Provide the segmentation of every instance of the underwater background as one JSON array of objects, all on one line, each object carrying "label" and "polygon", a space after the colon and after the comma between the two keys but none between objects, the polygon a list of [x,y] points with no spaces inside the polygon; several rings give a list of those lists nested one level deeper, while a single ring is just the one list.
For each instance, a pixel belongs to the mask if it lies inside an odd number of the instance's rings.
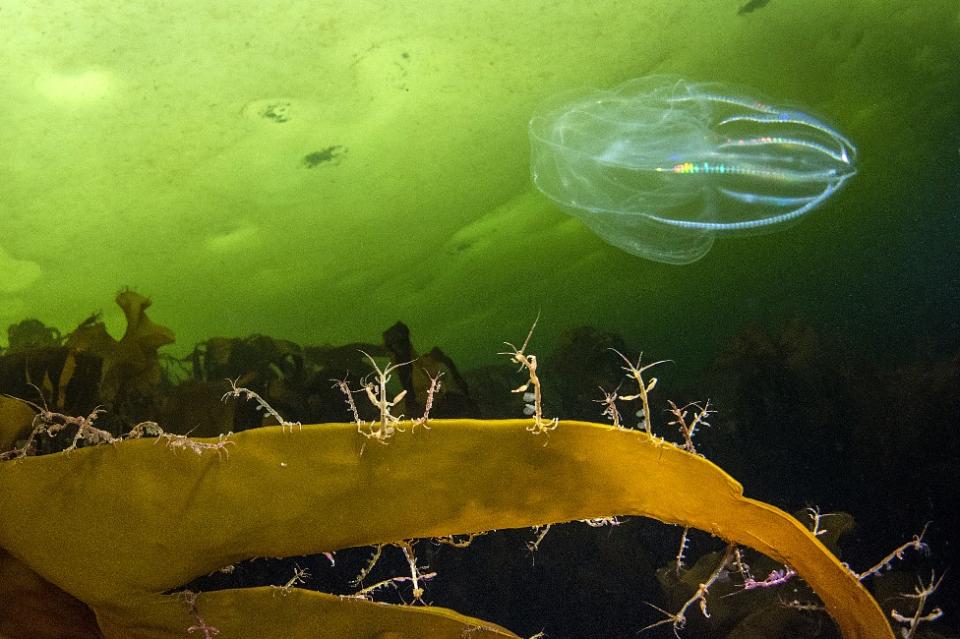
[{"label": "underwater background", "polygon": [[[154,345],[166,357],[116,414],[143,420],[151,410],[182,415],[144,390],[150,383],[213,382],[247,371],[215,360],[213,338],[242,339],[265,396],[291,350],[373,344],[393,354],[383,332],[400,320],[421,353],[437,345],[462,377],[463,412],[485,417],[520,417],[524,405],[508,391],[522,382],[500,352],[504,341],[520,344],[539,315],[530,350],[540,355],[549,414],[601,422],[598,384],[611,391],[621,372],[606,348],[673,362],[658,369],[660,402],[710,399],[717,411],[699,449],[744,484],[746,494],[794,512],[810,505],[850,513],[857,526],[841,544],[842,559],[863,569],[929,524],[930,551],[885,591],[910,590],[916,575],[951,568],[937,596],[946,613],[935,631],[955,637],[960,626],[957,585],[960,465],[960,7],[956,1],[737,0],[657,2],[500,1],[130,2],[0,2],[0,325],[37,330],[2,332],[2,392],[23,396],[23,351],[61,345],[75,328],[100,321],[118,338],[127,324],[113,298],[128,287],[151,298],[150,319],[171,331]],[[843,188],[789,229],[766,235],[719,239],[702,260],[679,266],[641,259],[608,244],[537,191],[531,181],[528,121],[544,101],[562,92],[610,87],[656,73],[741,86],[823,117],[857,145],[857,172]],[[485,600],[491,586],[434,600],[531,634],[545,627],[549,637],[627,637],[649,622],[637,578],[655,593],[654,572],[675,553],[675,530],[638,523],[632,534],[613,528],[595,531],[588,560],[571,559],[583,550],[581,534],[561,532],[525,575],[496,583],[497,596],[534,602],[529,609]],[[322,410],[300,396],[287,402],[290,419],[346,420],[342,401],[332,392]],[[608,568],[635,560],[617,533],[640,537],[648,554],[629,575],[603,579]],[[575,607],[555,587],[587,591]],[[686,636],[733,636],[714,629],[691,629]]]}]

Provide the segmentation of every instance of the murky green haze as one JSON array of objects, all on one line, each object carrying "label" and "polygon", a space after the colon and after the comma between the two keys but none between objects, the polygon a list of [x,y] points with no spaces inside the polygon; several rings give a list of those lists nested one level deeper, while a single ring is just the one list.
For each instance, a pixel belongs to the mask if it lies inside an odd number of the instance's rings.
[{"label": "murky green haze", "polygon": [[[955,2],[774,2],[741,16],[738,3],[407,2],[239,3],[6,2],[0,11],[4,79],[0,158],[0,324],[33,315],[66,331],[99,307],[117,330],[122,322],[110,299],[119,287],[130,286],[154,297],[153,317],[176,330],[181,352],[207,336],[261,332],[306,343],[373,339],[400,317],[424,346],[436,342],[463,361],[483,361],[506,339],[518,339],[541,308],[541,344],[573,325],[590,324],[621,332],[640,347],[687,361],[704,359],[745,322],[796,316],[886,350],[910,351],[919,341],[956,344],[958,203],[960,13]],[[707,257],[692,266],[672,267],[637,259],[608,246],[533,190],[528,176],[527,120],[539,102],[560,90],[607,85],[658,71],[741,84],[826,115],[859,145],[861,171],[844,191],[789,231],[765,237],[719,242]]]}]

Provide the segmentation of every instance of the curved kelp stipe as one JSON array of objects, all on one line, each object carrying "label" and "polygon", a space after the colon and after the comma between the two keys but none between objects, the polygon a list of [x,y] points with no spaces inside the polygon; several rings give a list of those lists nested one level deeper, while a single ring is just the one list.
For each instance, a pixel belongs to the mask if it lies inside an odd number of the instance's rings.
[{"label": "curved kelp stipe", "polygon": [[744,92],[720,83],[695,83],[670,75],[631,80],[612,89],[594,91],[551,102],[529,121],[533,183],[562,209],[586,223],[604,240],[630,253],[657,261],[679,264],[692,262],[707,254],[716,235],[749,235],[781,229],[826,202],[855,172],[857,151],[851,141],[826,123],[806,113],[760,101],[752,90]]},{"label": "curved kelp stipe", "polygon": [[233,436],[229,457],[170,450],[143,439],[0,463],[0,546],[47,579],[93,608],[108,639],[166,639],[182,637],[198,616],[226,636],[259,638],[322,637],[451,637],[513,637],[507,630],[439,608],[395,606],[293,590],[286,598],[269,589],[212,592],[199,595],[193,612],[180,599],[164,592],[224,566],[255,556],[296,556],[372,544],[617,515],[641,515],[710,532],[729,541],[748,546],[793,567],[817,593],[847,639],[892,639],[894,635],[880,608],[854,576],[798,521],[774,507],[743,497],[741,486],[711,462],[644,433],[581,422],[562,422],[548,435],[531,435],[528,421],[436,420],[429,430],[399,433],[385,445],[366,445],[353,424],[314,425],[286,434],[278,427],[249,430]]}]

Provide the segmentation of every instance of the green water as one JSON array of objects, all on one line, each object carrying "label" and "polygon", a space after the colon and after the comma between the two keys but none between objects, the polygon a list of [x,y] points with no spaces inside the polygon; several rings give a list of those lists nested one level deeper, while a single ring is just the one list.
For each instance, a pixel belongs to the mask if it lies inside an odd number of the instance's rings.
[{"label": "green water", "polygon": [[[470,362],[486,359],[502,339],[516,339],[542,309],[540,337],[546,344],[565,328],[589,323],[623,333],[649,349],[687,360],[699,358],[746,321],[801,316],[886,349],[912,349],[918,334],[940,339],[955,332],[960,88],[960,20],[956,1],[886,2],[777,1],[739,16],[740,3],[318,2],[275,6],[271,3],[5,3],[1,10],[3,85],[0,211],[0,325],[31,315],[67,331],[98,307],[117,330],[122,318],[110,301],[118,287],[130,286],[154,297],[154,318],[176,330],[181,350],[208,336],[260,332],[308,343],[372,339],[399,317],[419,336]],[[691,266],[671,267],[640,260],[609,247],[532,190],[528,174],[527,118],[545,97],[577,86],[606,86],[657,71],[741,84],[828,115],[861,149],[860,171],[848,188],[793,229],[766,237],[720,242],[706,258]]]}]

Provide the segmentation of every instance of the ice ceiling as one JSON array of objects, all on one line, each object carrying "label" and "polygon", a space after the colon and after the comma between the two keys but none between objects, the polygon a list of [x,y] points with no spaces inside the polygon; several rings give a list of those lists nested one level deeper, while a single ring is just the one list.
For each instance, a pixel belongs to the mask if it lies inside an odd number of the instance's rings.
[{"label": "ice ceiling", "polygon": [[[739,2],[516,2],[511,0],[146,3],[68,0],[54,3],[5,2],[0,10],[2,81],[0,127],[0,325],[34,315],[67,331],[99,307],[116,327],[122,323],[110,300],[126,285],[154,297],[153,317],[176,330],[182,350],[208,336],[261,332],[311,343],[374,339],[399,317],[411,325],[423,348],[434,342],[467,358],[494,351],[502,339],[520,339],[539,309],[544,336],[587,322],[643,336],[666,324],[689,345],[701,339],[704,313],[715,331],[788,296],[799,307],[822,308],[827,289],[850,287],[873,267],[848,249],[858,243],[879,255],[904,251],[900,210],[882,208],[945,142],[917,135],[918,129],[956,131],[960,23],[956,2],[895,3],[773,2],[750,14],[738,15]],[[862,145],[864,173],[828,213],[793,233],[726,245],[690,268],[655,265],[610,248],[531,189],[528,172],[527,118],[546,96],[581,86],[606,86],[656,71],[740,83],[829,112]],[[890,298],[883,291],[870,297],[883,313]]]}]

